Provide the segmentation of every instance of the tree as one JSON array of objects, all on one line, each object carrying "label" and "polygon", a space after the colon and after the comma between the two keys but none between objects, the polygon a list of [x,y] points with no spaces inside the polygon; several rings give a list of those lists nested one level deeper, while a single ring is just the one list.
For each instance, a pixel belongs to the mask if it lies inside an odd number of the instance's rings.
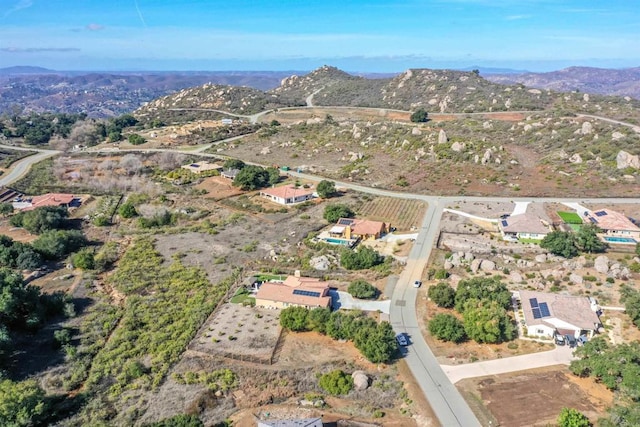
[{"label": "tree", "polygon": [[353,387],[353,381],[352,377],[341,370],[334,370],[319,377],[319,386],[328,393],[332,395],[344,395],[349,393]]},{"label": "tree", "polygon": [[146,141],[146,139],[140,135],[138,134],[132,134],[128,136],[128,142],[133,145],[140,145],[145,143]]},{"label": "tree", "polygon": [[223,167],[225,170],[234,169],[242,170],[246,165],[242,160],[236,159],[228,159],[224,162]]},{"label": "tree", "polygon": [[0,203],[0,215],[5,216],[6,216],[12,213],[14,209],[12,204],[10,203],[2,202],[4,203]]},{"label": "tree", "polygon": [[371,363],[384,363],[389,362],[398,351],[398,346],[395,333],[392,328],[389,322],[384,321],[376,325],[372,318],[362,317],[364,323],[359,325],[353,338],[356,347]]},{"label": "tree", "polygon": [[317,191],[318,195],[322,198],[330,198],[336,195],[336,189],[334,181],[322,180],[317,186]]},{"label": "tree", "polygon": [[374,299],[377,297],[378,291],[375,287],[366,281],[362,279],[358,279],[350,283],[348,287],[347,292],[356,298],[365,299]]},{"label": "tree", "polygon": [[428,115],[427,111],[422,108],[420,108],[411,114],[410,118],[411,122],[418,123],[427,122],[428,120]]},{"label": "tree", "polygon": [[324,219],[331,223],[335,223],[338,219],[343,218],[354,218],[355,214],[348,205],[341,204],[334,204],[330,205],[326,205],[323,216]]},{"label": "tree", "polygon": [[81,122],[75,124],[71,130],[69,138],[72,142],[79,145],[92,146],[97,145],[99,141],[101,136],[95,124],[90,123],[86,122]]},{"label": "tree", "polygon": [[577,234],[576,240],[575,242],[577,247],[584,252],[593,253],[603,252],[607,246],[601,239],[596,235],[602,231],[594,224],[586,224],[581,227]]},{"label": "tree", "polygon": [[545,236],[540,243],[540,247],[548,250],[555,255],[561,256],[565,258],[571,258],[577,255],[578,252],[575,241],[575,237],[573,233],[560,231],[553,231]]},{"label": "tree", "polygon": [[437,285],[433,286],[428,289],[428,296],[434,303],[440,307],[446,308],[450,308],[454,307],[455,303],[455,298],[456,292],[450,285],[445,282],[439,282]]},{"label": "tree", "polygon": [[331,312],[329,308],[322,308],[318,307],[313,309],[308,312],[306,320],[306,330],[314,331],[319,333],[326,334],[326,326],[331,316]]},{"label": "tree", "polygon": [[625,311],[632,321],[636,327],[640,328],[640,292],[628,286],[623,286],[620,291],[621,297],[621,302],[625,304]]},{"label": "tree", "polygon": [[341,266],[349,270],[357,270],[368,269],[384,262],[384,257],[373,249],[367,246],[360,246],[357,250],[343,249],[340,256],[340,260]]},{"label": "tree", "polygon": [[75,230],[51,230],[44,233],[35,240],[32,244],[33,248],[41,254],[45,259],[59,259],[76,250],[85,245],[87,241],[82,232]]},{"label": "tree", "polygon": [[237,186],[246,191],[265,187],[269,185],[270,176],[267,170],[259,166],[249,165],[241,169],[236,176],[233,182],[233,186]]},{"label": "tree", "polygon": [[66,207],[53,207],[47,206],[28,211],[19,213],[10,218],[11,225],[24,228],[28,231],[35,234],[41,234],[44,232],[55,229],[63,228],[66,224],[66,219],[68,216],[68,212]]},{"label": "tree", "polygon": [[497,301],[483,299],[479,301],[470,300],[465,303],[463,314],[464,324],[465,331],[468,337],[479,343],[499,343],[513,339],[515,333],[515,329],[507,312]]},{"label": "tree", "polygon": [[138,215],[135,206],[130,202],[125,202],[124,204],[119,207],[118,211],[119,215],[123,218],[131,218]]},{"label": "tree", "polygon": [[94,251],[88,248],[84,248],[72,256],[71,260],[73,265],[78,268],[85,270],[91,270],[95,268],[95,258]]},{"label": "tree", "polygon": [[307,322],[307,318],[309,310],[304,307],[292,306],[293,307],[288,307],[282,310],[280,314],[280,325],[284,328],[297,332],[306,331]]},{"label": "tree", "polygon": [[497,302],[500,307],[506,310],[511,307],[511,293],[498,277],[495,276],[491,277],[477,277],[460,281],[457,287],[455,298],[455,307],[458,312],[463,313],[465,308],[466,301],[478,301],[484,299]]},{"label": "tree", "polygon": [[46,409],[45,404],[45,393],[37,384],[35,380],[30,380],[19,382],[14,382],[10,380],[2,380],[0,383],[0,425],[16,427],[37,425],[41,422]]},{"label": "tree", "polygon": [[270,167],[266,169],[269,175],[268,182],[269,185],[274,185],[278,183],[279,183],[280,179],[281,179],[280,172],[277,168],[273,167]]},{"label": "tree", "polygon": [[456,343],[460,343],[466,339],[466,334],[464,325],[456,316],[449,314],[436,314],[431,320],[428,325],[430,334],[436,338],[445,341],[450,341]]},{"label": "tree", "polygon": [[591,424],[588,418],[583,414],[575,409],[566,407],[561,410],[557,420],[558,427],[590,427]]}]

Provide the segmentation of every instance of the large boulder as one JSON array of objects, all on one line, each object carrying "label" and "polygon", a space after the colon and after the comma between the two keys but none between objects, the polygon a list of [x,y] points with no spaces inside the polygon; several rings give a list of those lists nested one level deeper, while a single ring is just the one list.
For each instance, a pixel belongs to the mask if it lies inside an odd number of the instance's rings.
[{"label": "large boulder", "polygon": [[442,128],[439,132],[438,139],[438,144],[443,144],[449,141],[446,133]]},{"label": "large boulder", "polygon": [[368,388],[369,384],[369,379],[367,375],[362,371],[356,371],[352,373],[353,382],[354,384],[354,388],[359,391],[365,390]]},{"label": "large boulder", "polygon": [[575,273],[571,273],[573,274],[570,274],[569,281],[574,284],[578,285],[582,285],[583,283],[583,277]]},{"label": "large boulder", "polygon": [[596,258],[594,262],[594,266],[595,270],[599,273],[606,274],[609,270],[609,261],[607,256],[601,255]]},{"label": "large boulder", "polygon": [[639,156],[630,154],[630,153],[621,150],[618,154],[616,158],[617,166],[618,169],[625,169],[631,167],[636,169],[640,169],[640,160]]},{"label": "large boulder", "polygon": [[519,272],[515,271],[511,271],[509,277],[509,281],[513,283],[519,283],[523,281],[523,277],[522,276]]},{"label": "large boulder", "polygon": [[589,122],[584,122],[582,125],[581,129],[581,133],[584,135],[587,135],[592,133],[593,131],[593,127],[591,123]]},{"label": "large boulder", "polygon": [[459,152],[463,150],[465,148],[464,144],[461,143],[456,141],[451,146],[451,150],[455,152]]},{"label": "large boulder", "polygon": [[323,271],[329,270],[330,266],[330,262],[328,258],[324,255],[316,257],[315,257],[310,260],[310,266],[316,270]]},{"label": "large boulder", "polygon": [[547,260],[547,255],[545,254],[540,254],[535,256],[535,261],[539,263],[545,263]]},{"label": "large boulder", "polygon": [[479,269],[482,262],[482,260],[478,259],[474,259],[471,263],[470,268],[473,273],[476,273]]},{"label": "large boulder", "polygon": [[488,272],[494,271],[496,266],[495,262],[487,260],[483,260],[480,265],[480,269],[483,271]]}]

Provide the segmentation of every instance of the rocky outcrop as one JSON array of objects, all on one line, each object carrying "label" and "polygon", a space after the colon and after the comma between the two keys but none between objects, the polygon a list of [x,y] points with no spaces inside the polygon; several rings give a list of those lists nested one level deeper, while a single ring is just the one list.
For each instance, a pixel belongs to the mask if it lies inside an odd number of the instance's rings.
[{"label": "rocky outcrop", "polygon": [[595,270],[599,273],[606,274],[609,270],[609,261],[607,256],[601,255],[596,258],[594,262],[594,266]]},{"label": "rocky outcrop", "polygon": [[587,135],[592,133],[593,131],[593,127],[591,123],[589,122],[584,122],[582,125],[581,130],[581,134],[583,135]]},{"label": "rocky outcrop", "polygon": [[327,271],[330,267],[330,262],[327,256],[323,255],[321,256],[312,258],[309,262],[310,266],[316,270],[323,271]]},{"label": "rocky outcrop", "polygon": [[482,260],[481,265],[480,263],[480,268],[482,271],[489,272],[494,271],[496,266],[495,262],[487,260]]},{"label": "rocky outcrop", "polygon": [[369,379],[367,375],[362,371],[356,371],[352,373],[353,382],[354,384],[354,388],[359,391],[366,390],[369,386]]},{"label": "rocky outcrop", "polygon": [[575,164],[579,164],[583,163],[583,160],[581,156],[577,153],[575,153],[569,158],[569,162]]},{"label": "rocky outcrop", "polygon": [[583,283],[583,277],[575,273],[572,273],[569,277],[569,281],[574,284],[578,285],[582,285]]},{"label": "rocky outcrop", "polygon": [[451,150],[455,152],[459,152],[463,150],[464,148],[464,144],[461,143],[456,141],[451,146]]},{"label": "rocky outcrop", "polygon": [[617,167],[619,169],[625,169],[631,167],[636,169],[640,169],[640,160],[639,156],[631,154],[625,151],[620,151],[616,157]]},{"label": "rocky outcrop", "polygon": [[446,133],[442,128],[439,132],[438,139],[438,144],[443,144],[449,141]]}]

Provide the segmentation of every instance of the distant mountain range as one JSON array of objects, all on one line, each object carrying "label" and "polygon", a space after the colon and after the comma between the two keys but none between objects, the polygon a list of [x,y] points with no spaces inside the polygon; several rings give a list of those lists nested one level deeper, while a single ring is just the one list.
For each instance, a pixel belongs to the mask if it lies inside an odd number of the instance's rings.
[{"label": "distant mountain range", "polygon": [[574,91],[597,94],[607,95],[626,96],[640,99],[640,67],[624,69],[607,69],[587,67],[571,67],[557,71],[542,73],[533,73],[529,72],[519,73],[482,73],[489,81],[505,84],[511,84],[520,83],[526,86],[544,89],[550,89],[563,92]]},{"label": "distant mountain range", "polygon": [[[0,69],[0,114],[17,108],[25,112],[33,111],[84,112],[93,117],[107,117],[133,111],[148,102],[190,88],[191,102],[187,102],[192,109],[198,102],[221,108],[226,105],[239,114],[254,112],[267,106],[287,106],[304,105],[306,97],[318,90],[313,102],[318,105],[346,105],[409,109],[423,106],[430,111],[459,112],[547,108],[554,99],[548,91],[523,90],[522,86],[564,92],[577,91],[594,94],[624,96],[640,99],[640,67],[622,70],[575,67],[548,73],[534,73],[505,69],[470,67],[465,71],[419,69],[396,74],[356,73],[350,74],[332,67],[325,66],[309,73],[288,71],[264,72],[247,71],[223,72],[152,72],[90,73],[78,71],[55,71],[40,67],[20,66]],[[213,89],[223,91],[225,95],[216,97]],[[244,105],[236,104],[240,99],[249,103]],[[496,86],[496,82],[510,87]]]}]

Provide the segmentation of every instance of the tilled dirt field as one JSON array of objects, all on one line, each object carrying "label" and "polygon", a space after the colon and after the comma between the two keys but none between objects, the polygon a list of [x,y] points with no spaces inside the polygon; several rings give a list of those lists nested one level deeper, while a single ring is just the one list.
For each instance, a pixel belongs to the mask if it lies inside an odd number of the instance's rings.
[{"label": "tilled dirt field", "polygon": [[464,380],[458,383],[458,387],[467,397],[468,401],[474,402],[477,409],[478,398],[488,411],[480,414],[487,424],[491,420],[492,424],[508,427],[521,427],[554,425],[558,415],[563,407],[574,408],[588,416],[593,421],[605,414],[605,408],[612,403],[612,394],[602,385],[588,379],[578,379],[568,372],[566,367],[551,367],[518,373]]}]

